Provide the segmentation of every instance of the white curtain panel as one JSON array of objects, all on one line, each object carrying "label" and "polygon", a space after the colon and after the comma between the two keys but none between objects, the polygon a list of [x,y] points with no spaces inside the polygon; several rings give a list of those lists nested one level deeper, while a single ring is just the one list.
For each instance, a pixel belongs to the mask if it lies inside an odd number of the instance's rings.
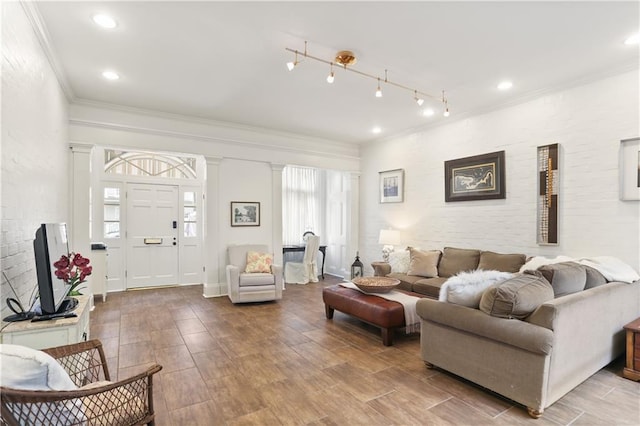
[{"label": "white curtain panel", "polygon": [[316,169],[291,166],[286,166],[283,171],[283,245],[290,245],[301,244],[304,231],[313,231],[317,236],[321,231],[322,187],[320,180],[320,171]]}]

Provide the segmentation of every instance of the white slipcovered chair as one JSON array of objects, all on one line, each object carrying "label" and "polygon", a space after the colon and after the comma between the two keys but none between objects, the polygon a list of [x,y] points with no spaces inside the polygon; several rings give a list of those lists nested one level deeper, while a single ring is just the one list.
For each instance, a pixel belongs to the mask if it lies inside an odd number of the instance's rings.
[{"label": "white slipcovered chair", "polygon": [[304,255],[302,263],[290,262],[285,263],[285,283],[305,284],[312,282],[318,282],[318,277],[317,256],[319,248],[319,237],[314,235],[307,237]]},{"label": "white slipcovered chair", "polygon": [[282,266],[278,265],[271,265],[271,269],[269,273],[265,272],[246,273],[247,259],[247,253],[251,251],[262,253],[271,253],[266,245],[237,245],[228,247],[228,251],[229,263],[226,267],[226,273],[228,288],[228,296],[233,303],[258,302],[276,300],[282,299],[283,282],[282,273]]}]

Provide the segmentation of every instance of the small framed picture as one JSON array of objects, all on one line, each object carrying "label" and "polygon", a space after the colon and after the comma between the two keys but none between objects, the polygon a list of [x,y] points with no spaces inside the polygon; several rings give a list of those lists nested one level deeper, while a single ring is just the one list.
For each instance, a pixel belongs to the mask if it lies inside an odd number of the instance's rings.
[{"label": "small framed picture", "polygon": [[620,149],[619,165],[620,187],[620,200],[640,200],[640,138],[621,140]]},{"label": "small framed picture", "polygon": [[380,203],[388,203],[403,202],[404,184],[404,169],[396,169],[387,171],[379,172],[379,189]]},{"label": "small framed picture", "polygon": [[231,227],[254,226],[260,226],[260,202],[241,202],[235,201],[231,203]]}]

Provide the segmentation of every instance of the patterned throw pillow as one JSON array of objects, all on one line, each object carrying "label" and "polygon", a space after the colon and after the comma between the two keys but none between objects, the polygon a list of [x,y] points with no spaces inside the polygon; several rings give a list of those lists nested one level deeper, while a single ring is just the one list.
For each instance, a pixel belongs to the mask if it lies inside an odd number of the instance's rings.
[{"label": "patterned throw pillow", "polygon": [[271,273],[271,266],[273,263],[273,255],[270,253],[263,253],[252,251],[247,252],[247,264],[245,270],[246,273]]},{"label": "patterned throw pillow", "polygon": [[388,263],[390,264],[392,273],[407,273],[409,269],[410,258],[410,254],[408,250],[405,250],[397,252],[393,252],[389,254],[389,259]]}]

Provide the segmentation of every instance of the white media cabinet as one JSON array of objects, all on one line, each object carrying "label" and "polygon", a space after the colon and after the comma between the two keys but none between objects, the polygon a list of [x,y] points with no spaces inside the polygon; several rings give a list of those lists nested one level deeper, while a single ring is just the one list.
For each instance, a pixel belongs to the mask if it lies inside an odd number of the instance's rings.
[{"label": "white media cabinet", "polygon": [[78,304],[73,312],[77,314],[77,317],[55,319],[46,321],[32,322],[30,320],[10,323],[0,334],[0,342],[4,344],[12,344],[21,345],[37,349],[41,349],[81,342],[89,339],[89,326],[90,296],[73,296],[78,300]]}]

